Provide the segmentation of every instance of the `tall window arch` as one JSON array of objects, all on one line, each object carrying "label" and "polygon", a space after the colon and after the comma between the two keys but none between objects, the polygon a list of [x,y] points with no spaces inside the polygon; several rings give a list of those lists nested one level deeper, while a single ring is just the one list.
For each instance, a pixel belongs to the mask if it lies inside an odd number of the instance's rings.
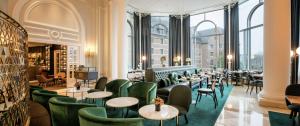
[{"label": "tall window arch", "polygon": [[161,58],[165,56],[166,60],[164,63],[165,66],[168,66],[169,62],[168,60],[169,54],[169,17],[163,16],[152,16],[151,19],[151,54],[152,62],[151,60],[152,66],[153,68],[158,67],[162,67]]},{"label": "tall window arch", "polygon": [[133,15],[129,13],[127,13],[127,20],[126,27],[126,31],[128,46],[128,69],[130,70],[134,69],[134,65],[133,67],[134,61],[134,55],[133,51],[134,47],[134,41],[133,43],[134,39],[133,36],[134,31],[133,27],[134,29],[133,22]]},{"label": "tall window arch", "polygon": [[203,69],[210,70],[224,67],[224,14],[224,10],[216,10],[218,11],[214,11],[196,15],[191,16],[191,50],[192,64],[197,67],[199,67]]},{"label": "tall window arch", "polygon": [[263,1],[259,0],[249,0],[239,5],[240,17],[240,43],[239,41],[240,49],[240,68],[246,70],[262,70],[263,68],[263,15]]}]

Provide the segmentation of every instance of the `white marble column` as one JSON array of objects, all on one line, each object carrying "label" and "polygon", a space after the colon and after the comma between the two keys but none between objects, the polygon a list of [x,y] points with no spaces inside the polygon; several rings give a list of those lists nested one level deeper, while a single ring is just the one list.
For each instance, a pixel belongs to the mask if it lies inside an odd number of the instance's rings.
[{"label": "white marble column", "polygon": [[99,40],[101,40],[99,47],[99,53],[101,61],[99,66],[101,71],[100,74],[104,75],[102,76],[107,76],[109,80],[120,78],[126,78],[127,68],[127,56],[128,52],[126,46],[127,48],[127,45],[125,37],[125,28],[126,16],[125,8],[126,4],[124,0],[108,0],[102,3],[104,4],[101,9],[100,13],[103,17],[100,21],[101,23],[100,28],[100,34],[101,34],[103,38]]},{"label": "white marble column", "polygon": [[286,86],[288,85],[289,81],[290,69],[289,71],[290,66],[291,32],[291,23],[290,0],[265,0],[264,3],[264,79],[263,81],[264,85],[263,89],[258,96],[259,100],[259,104],[263,106],[277,107],[284,108],[285,106],[284,95]]}]

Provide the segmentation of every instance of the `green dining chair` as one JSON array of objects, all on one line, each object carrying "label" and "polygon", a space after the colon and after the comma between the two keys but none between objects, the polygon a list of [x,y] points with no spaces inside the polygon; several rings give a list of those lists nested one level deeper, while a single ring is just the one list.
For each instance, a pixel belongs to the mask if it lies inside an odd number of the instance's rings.
[{"label": "green dining chair", "polygon": [[108,118],[107,115],[105,108],[101,107],[87,107],[79,110],[79,116],[80,126],[143,126],[143,119],[141,118]]}]

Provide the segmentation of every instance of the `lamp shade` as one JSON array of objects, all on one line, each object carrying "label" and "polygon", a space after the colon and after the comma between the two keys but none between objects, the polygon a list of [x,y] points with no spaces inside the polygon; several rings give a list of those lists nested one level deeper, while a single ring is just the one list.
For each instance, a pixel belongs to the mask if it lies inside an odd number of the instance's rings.
[{"label": "lamp shade", "polygon": [[294,51],[291,50],[290,53],[290,57],[293,57],[294,55]]},{"label": "lamp shade", "polygon": [[231,60],[233,57],[230,53],[228,56],[227,54],[227,59]]},{"label": "lamp shade", "polygon": [[145,61],[146,60],[146,56],[142,56],[142,60]]},{"label": "lamp shade", "polygon": [[177,56],[177,60],[180,61],[181,59],[181,57],[179,56]]},{"label": "lamp shade", "polygon": [[300,53],[300,48],[299,46],[296,50],[296,54],[299,55]]}]

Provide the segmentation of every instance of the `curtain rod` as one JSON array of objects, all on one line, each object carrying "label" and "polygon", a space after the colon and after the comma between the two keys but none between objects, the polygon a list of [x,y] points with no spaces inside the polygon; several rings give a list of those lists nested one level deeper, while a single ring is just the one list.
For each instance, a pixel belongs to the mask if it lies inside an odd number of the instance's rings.
[{"label": "curtain rod", "polygon": [[[219,7],[218,9],[214,9],[207,11],[205,11],[197,13],[192,14],[190,13],[191,16],[194,15],[202,14],[215,11],[221,10],[227,5],[220,4],[218,5],[216,5],[208,7],[201,9],[193,10],[190,12],[194,12],[207,9],[215,7]],[[130,7],[134,9],[133,10],[139,11],[143,11],[139,9],[130,4],[126,4]],[[166,12],[152,12],[152,13],[157,13],[172,15],[174,15],[174,14]],[[240,2],[237,2],[239,1],[233,3],[229,3],[229,4],[233,4],[233,5]],[[249,0],[246,0],[241,3],[243,3]],[[131,13],[133,13],[128,10],[126,11]],[[146,13],[151,13],[150,11]],[[180,15],[182,14],[177,14]]]}]

